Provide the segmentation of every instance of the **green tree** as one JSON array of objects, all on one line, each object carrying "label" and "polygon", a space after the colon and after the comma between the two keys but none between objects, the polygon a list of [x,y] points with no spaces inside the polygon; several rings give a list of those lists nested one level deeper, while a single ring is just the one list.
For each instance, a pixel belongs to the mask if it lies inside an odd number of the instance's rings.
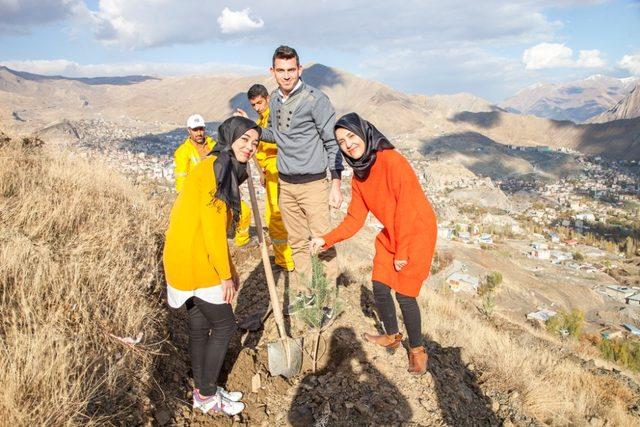
[{"label": "green tree", "polygon": [[619,364],[627,367],[637,372],[640,371],[640,342],[634,340],[624,339],[608,340],[610,339],[603,339],[598,342],[597,346],[601,353],[606,359],[611,360]]},{"label": "green tree", "polygon": [[579,309],[573,309],[570,313],[562,310],[556,315],[547,320],[546,325],[547,330],[550,332],[560,336],[567,334],[572,337],[578,337],[582,329],[584,322],[584,315]]},{"label": "green tree", "polygon": [[312,274],[310,286],[313,302],[312,304],[308,304],[301,300],[294,304],[293,310],[291,312],[304,321],[315,333],[315,337],[311,356],[313,363],[313,370],[315,373],[318,357],[318,348],[322,332],[340,315],[343,310],[343,306],[342,302],[338,297],[338,289],[336,287],[334,292],[330,291],[328,280],[325,274],[323,264],[317,256],[312,256]]},{"label": "green tree", "polygon": [[306,304],[302,299],[295,303],[293,312],[308,325],[313,328],[321,328],[330,320],[335,318],[341,311],[342,307],[337,295],[337,287],[334,292],[329,292],[329,287],[328,280],[324,272],[324,268],[322,263],[316,255],[311,258],[312,264],[312,274],[310,286],[314,303],[310,305]]},{"label": "green tree", "polygon": [[493,292],[486,292],[482,297],[482,313],[488,317],[492,317],[491,316],[495,307],[495,301],[493,296]]},{"label": "green tree", "polygon": [[486,281],[491,284],[494,288],[501,284],[503,280],[502,274],[498,271],[493,271],[486,277]]},{"label": "green tree", "polygon": [[495,307],[494,293],[497,287],[501,284],[503,279],[501,273],[497,271],[493,271],[487,275],[482,282],[477,291],[478,295],[482,298],[482,305],[481,312],[488,317],[491,317]]},{"label": "green tree", "polygon": [[501,273],[497,271],[493,271],[487,275],[482,282],[477,291],[479,296],[484,297],[485,295],[493,293],[498,286],[502,283],[503,279]]}]

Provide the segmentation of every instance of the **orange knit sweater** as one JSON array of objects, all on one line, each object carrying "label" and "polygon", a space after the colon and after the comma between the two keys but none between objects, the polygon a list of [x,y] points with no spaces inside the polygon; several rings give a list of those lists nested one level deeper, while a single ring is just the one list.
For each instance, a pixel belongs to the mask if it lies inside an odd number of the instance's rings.
[{"label": "orange knit sweater", "polygon": [[[383,150],[377,152],[377,158],[368,176],[364,181],[354,177],[352,181],[352,198],[346,216],[340,225],[324,236],[325,248],[352,237],[364,224],[369,211],[383,224],[384,228],[377,236],[375,243],[376,252],[374,260],[372,279],[384,283],[403,295],[417,297],[424,280],[428,277],[437,238],[437,222],[435,214],[420,184],[414,171],[406,159],[395,150]],[[393,264],[394,260],[409,260],[407,265],[397,273]]]}]

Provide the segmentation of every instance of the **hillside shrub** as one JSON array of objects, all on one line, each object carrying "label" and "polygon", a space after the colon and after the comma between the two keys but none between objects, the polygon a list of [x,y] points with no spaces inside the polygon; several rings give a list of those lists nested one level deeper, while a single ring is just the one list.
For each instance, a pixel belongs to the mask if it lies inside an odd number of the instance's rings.
[{"label": "hillside shrub", "polygon": [[563,310],[559,311],[556,316],[550,318],[546,323],[546,327],[548,331],[559,336],[565,336],[567,335],[574,338],[578,337],[581,333],[584,322],[584,315],[579,309],[573,309],[570,313]]},{"label": "hillside shrub", "polygon": [[606,339],[602,339],[597,345],[603,356],[607,359],[629,368],[637,372],[640,371],[640,342],[636,340],[624,339],[618,339],[612,340]]}]

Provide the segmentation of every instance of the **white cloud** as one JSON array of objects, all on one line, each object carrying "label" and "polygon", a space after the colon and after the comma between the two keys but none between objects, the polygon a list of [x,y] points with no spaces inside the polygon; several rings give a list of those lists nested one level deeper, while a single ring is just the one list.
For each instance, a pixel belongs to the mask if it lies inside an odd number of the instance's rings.
[{"label": "white cloud", "polygon": [[599,50],[596,49],[592,50],[580,50],[578,59],[576,63],[576,67],[587,68],[600,68],[606,66],[606,61],[601,57],[602,53]]},{"label": "white cloud", "polygon": [[51,23],[69,18],[78,13],[87,6],[80,0],[0,0],[0,34],[6,33],[13,34],[29,34],[32,26]]},{"label": "white cloud", "polygon": [[[326,0],[315,2],[272,0],[245,0],[238,6],[226,0],[183,0],[179,2],[168,0],[101,0],[98,12],[94,14],[97,37],[102,43],[134,50],[160,46],[208,41],[239,41],[238,46],[250,43],[270,50],[283,43],[297,48],[303,62],[315,61],[337,66],[360,63],[374,56],[377,64],[353,70],[364,76],[378,79],[399,89],[422,92],[438,90],[433,82],[439,82],[448,92],[458,83],[461,89],[476,92],[481,88],[494,99],[507,95],[499,87],[527,73],[518,60],[494,54],[498,50],[552,41],[555,34],[564,24],[547,16],[544,8],[557,6],[557,2],[526,0],[511,2],[504,0],[488,0],[481,2],[469,2],[465,0],[407,0],[403,2],[373,2],[366,0]],[[583,0],[562,0],[562,6]],[[309,50],[313,50],[320,55],[312,57]],[[506,64],[510,67],[506,71],[500,68]],[[454,50],[466,53],[448,54]]]},{"label": "white cloud", "polygon": [[[98,11],[92,14],[97,38],[104,43],[131,49],[214,40],[226,40],[239,35],[250,40],[275,45],[286,42],[296,45],[357,51],[369,46],[394,46],[410,44],[427,48],[440,47],[444,44],[451,45],[489,43],[495,46],[516,43],[530,43],[550,40],[556,30],[562,27],[562,22],[549,20],[542,12],[543,7],[532,0],[525,0],[515,3],[502,0],[487,0],[483,2],[470,2],[462,0],[440,1],[408,0],[400,4],[391,2],[372,2],[364,0],[327,0],[320,2],[297,2],[277,0],[244,0],[241,10],[235,11],[222,0],[184,0],[177,2],[170,0],[100,0]],[[353,25],[355,13],[358,25]]]},{"label": "white cloud", "polygon": [[233,11],[226,7],[222,11],[221,15],[217,19],[218,23],[222,33],[227,34],[237,33],[249,31],[261,28],[264,26],[264,21],[261,19],[254,20],[249,16],[250,8],[246,8],[240,11]]},{"label": "white cloud", "polygon": [[6,61],[0,61],[0,65],[2,65],[17,71],[24,71],[37,74],[52,75],[72,75],[74,68],[74,66],[79,64],[66,60],[59,59],[61,60],[28,60]]},{"label": "white cloud", "polygon": [[624,55],[622,59],[618,62],[618,66],[626,70],[631,74],[635,76],[640,76],[640,52],[639,54],[629,55]]},{"label": "white cloud", "polygon": [[[97,39],[104,44],[133,50],[167,45],[198,43],[209,40],[223,40],[226,36],[258,29],[264,27],[264,20],[250,17],[251,7],[235,12],[221,5],[222,1],[184,0],[177,2],[170,0],[100,0],[98,12],[92,12],[91,20],[94,24],[94,32]],[[219,27],[211,24],[218,21]]]},{"label": "white cloud", "polygon": [[0,61],[0,64],[14,70],[46,75],[60,75],[68,77],[91,77],[102,76],[106,77],[132,75],[169,76],[205,74],[222,74],[227,73],[247,75],[263,73],[265,68],[234,64],[213,62],[191,63],[163,63],[151,62],[129,63],[87,64],[80,64],[76,62],[63,59],[55,60],[18,60]]},{"label": "white cloud", "polygon": [[[316,61],[347,68],[370,59],[369,64],[358,69],[359,74],[376,78],[404,90],[421,91],[438,91],[433,82],[437,81],[448,90],[461,81],[460,90],[497,91],[517,80],[523,85],[537,73],[526,70],[519,58],[512,58],[495,52],[510,52],[523,46],[554,44],[555,36],[565,23],[549,17],[548,10],[566,7],[577,8],[602,0],[487,0],[480,2],[461,0],[407,0],[400,2],[357,0],[326,0],[311,2],[284,0],[244,0],[240,3],[223,0],[99,0],[96,11],[86,11],[88,25],[99,43],[126,50],[136,50],[181,44],[234,41],[241,48],[249,43],[270,50],[283,42],[297,48],[303,62]],[[565,45],[556,56],[547,59],[539,53],[529,60],[531,71],[555,62],[566,63],[575,71],[580,67],[596,67],[602,56],[591,51],[575,52]],[[57,0],[57,3],[74,2],[84,4],[83,0]],[[492,94],[493,100],[506,94]],[[151,71],[163,68],[156,64]],[[6,3],[20,0],[0,0]],[[271,52],[265,52],[267,62]],[[568,58],[563,50],[570,50]]]},{"label": "white cloud", "polygon": [[542,43],[533,47],[526,49],[523,54],[522,60],[525,65],[526,69],[538,69],[564,67],[569,67],[573,65],[573,61],[572,57],[573,53],[571,49],[562,44],[552,43]]},{"label": "white cloud", "polygon": [[99,10],[90,14],[96,39],[107,45],[118,46],[128,49],[140,49],[150,47],[171,45],[181,43],[198,43],[215,37],[217,30],[215,26],[210,24],[217,18],[217,8],[209,2],[205,2],[198,0],[183,0],[179,2],[168,0],[99,0]]},{"label": "white cloud", "polygon": [[541,43],[524,51],[522,59],[526,69],[533,70],[568,67],[566,68],[599,68],[603,67],[607,64],[601,56],[603,54],[598,50],[580,50],[579,55],[577,60],[574,59],[573,50],[563,44],[553,43]]}]

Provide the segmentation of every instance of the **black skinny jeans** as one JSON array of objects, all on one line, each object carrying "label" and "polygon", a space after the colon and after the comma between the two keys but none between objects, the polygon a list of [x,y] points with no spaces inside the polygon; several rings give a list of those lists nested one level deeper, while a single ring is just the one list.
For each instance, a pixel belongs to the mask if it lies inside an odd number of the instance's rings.
[{"label": "black skinny jeans", "polygon": [[[423,339],[421,329],[421,316],[419,307],[415,298],[402,295],[396,292],[395,297],[399,303],[408,337],[410,347],[415,348],[423,345]],[[376,308],[385,328],[386,334],[391,335],[397,334],[399,330],[397,321],[395,305],[391,296],[391,288],[383,283],[377,281],[373,281],[373,291]]]},{"label": "black skinny jeans", "polygon": [[232,308],[230,304],[212,304],[193,296],[186,304],[190,322],[189,347],[192,365],[193,376],[196,388],[200,390],[200,395],[207,396],[215,394],[217,390],[217,382],[231,338],[237,330],[237,323]]}]

